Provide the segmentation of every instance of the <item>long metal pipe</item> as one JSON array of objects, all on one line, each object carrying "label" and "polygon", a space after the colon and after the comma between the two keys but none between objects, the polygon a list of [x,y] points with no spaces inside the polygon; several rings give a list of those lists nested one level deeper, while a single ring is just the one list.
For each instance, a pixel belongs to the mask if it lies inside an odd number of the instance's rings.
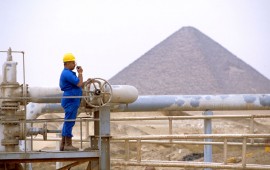
[{"label": "long metal pipe", "polygon": [[186,135],[148,135],[130,136],[114,136],[113,135],[112,140],[153,140],[160,139],[158,140],[167,139],[196,139],[215,138],[222,139],[227,138],[270,138],[270,134],[190,134]]},{"label": "long metal pipe", "polygon": [[[29,87],[28,90],[28,94],[30,96],[26,99],[31,102],[38,103],[60,103],[63,93],[60,89],[59,87]],[[112,98],[110,103],[124,103],[122,104],[131,103],[133,102],[137,99],[138,95],[138,91],[135,87],[128,85],[112,85]],[[88,96],[82,96],[79,98],[90,97]]]},{"label": "long metal pipe", "polygon": [[139,96],[137,100],[130,104],[122,104],[115,106],[112,111],[118,112],[122,111],[123,112],[158,111],[190,111],[213,110],[211,111],[218,110],[270,110],[270,94],[226,94],[222,95],[161,95]]},{"label": "long metal pipe", "polygon": [[29,98],[28,98],[30,102],[37,103],[59,103],[61,102],[61,98],[63,93],[59,87],[28,87],[28,94]]},{"label": "long metal pipe", "polygon": [[41,115],[47,113],[62,113],[64,112],[63,109],[60,104],[48,103],[34,103],[30,102],[27,106],[26,120],[27,119],[36,119]]}]

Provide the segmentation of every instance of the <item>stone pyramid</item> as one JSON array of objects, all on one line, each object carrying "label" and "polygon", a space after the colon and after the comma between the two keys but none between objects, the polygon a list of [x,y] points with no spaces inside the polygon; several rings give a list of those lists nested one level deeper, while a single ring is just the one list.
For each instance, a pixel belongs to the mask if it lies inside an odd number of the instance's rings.
[{"label": "stone pyramid", "polygon": [[216,42],[195,28],[191,27],[184,27],[179,30],[157,45],[117,74],[108,81],[112,84],[126,84],[135,86],[138,90],[140,95],[183,95],[216,94],[245,94],[266,93],[270,93],[270,80],[265,77],[257,71]]}]

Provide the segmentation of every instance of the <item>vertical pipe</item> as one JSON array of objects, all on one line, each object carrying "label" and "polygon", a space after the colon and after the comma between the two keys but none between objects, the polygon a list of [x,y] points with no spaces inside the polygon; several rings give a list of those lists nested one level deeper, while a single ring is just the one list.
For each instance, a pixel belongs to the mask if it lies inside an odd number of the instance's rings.
[{"label": "vertical pipe", "polygon": [[245,136],[243,139],[242,154],[242,167],[245,168],[246,166],[246,153],[247,139]]},{"label": "vertical pipe", "polygon": [[[57,133],[56,136],[57,137],[61,139],[58,141],[56,141],[56,150],[59,150],[61,143],[62,134],[61,133]],[[63,167],[64,163],[63,165],[63,162],[56,162],[56,169],[61,169],[59,168]],[[63,124],[58,128],[61,129],[62,129]]]},{"label": "vertical pipe", "polygon": [[[26,89],[25,74],[25,60],[24,53],[22,50],[23,60],[23,88],[22,92],[23,91],[22,95],[24,96],[22,97],[26,97]],[[27,102],[25,98],[23,99],[24,109],[25,118],[24,121],[24,134],[26,134],[27,124],[26,125],[27,110]],[[25,154],[27,149],[27,147],[26,149],[27,145],[27,142],[25,142],[25,147],[24,145],[25,149]],[[31,139],[31,146],[33,145],[33,141]],[[26,136],[24,136],[24,139],[26,139]]]},{"label": "vertical pipe", "polygon": [[[31,151],[33,151],[33,135],[31,135],[31,143],[30,141],[31,145],[30,143],[31,147]],[[33,122],[31,122],[31,129],[33,126]],[[25,149],[26,151],[26,146]],[[27,143],[26,141],[25,143]]]},{"label": "vertical pipe", "polygon": [[[172,135],[172,126],[173,128],[172,123],[172,119],[170,116],[169,121],[169,134]],[[168,158],[169,158],[169,161],[171,161],[171,153]],[[171,147],[171,152],[173,152],[173,144]],[[170,139],[170,143],[172,143],[172,139]]]},{"label": "vertical pipe", "polygon": [[[7,54],[7,58],[2,67],[2,73],[3,79],[1,85],[1,97],[6,98],[6,99],[2,100],[1,101],[1,111],[3,115],[2,121],[3,120],[9,120],[16,121],[20,119],[16,116],[16,112],[18,109],[20,100],[16,99],[8,99],[10,96],[20,97],[20,94],[16,94],[16,90],[20,89],[19,85],[17,81],[17,62],[12,61],[12,52],[11,48],[9,48]],[[19,143],[18,137],[20,137],[16,133],[16,129],[24,126],[24,124],[16,123],[9,123],[5,122],[4,124],[3,122],[4,127],[3,134],[4,138],[1,140],[1,144],[5,147],[5,151],[10,152],[14,152],[18,151],[18,148],[16,147]],[[24,121],[24,118],[20,118],[23,119]]]},{"label": "vertical pipe", "polygon": [[[169,118],[169,134],[172,135],[172,118]],[[170,142],[172,142],[172,139],[170,139]]]},{"label": "vertical pipe", "polygon": [[[98,136],[100,136],[100,120],[97,121],[95,120],[100,118],[100,112],[98,111],[94,111],[93,113],[95,121],[94,122],[94,135],[91,139],[91,149],[96,150],[100,149],[99,141],[98,140]],[[91,160],[89,164],[90,165],[90,169],[92,170],[100,168],[100,167],[99,163],[100,164],[98,160]]]},{"label": "vertical pipe", "polygon": [[100,135],[99,140],[100,156],[99,165],[100,170],[107,170],[111,169],[110,166],[110,106],[104,106],[99,108],[100,123],[99,124],[100,128],[99,130]]},{"label": "vertical pipe", "polygon": [[226,137],[224,140],[224,165],[228,164],[227,163],[227,156],[228,148],[227,141],[228,141]]},{"label": "vertical pipe", "polygon": [[99,128],[100,130],[99,125],[100,124],[99,117],[99,111],[95,111],[94,114],[94,119],[98,119],[98,121],[94,121],[94,136],[95,137],[91,138],[91,149],[95,149],[97,150],[99,149],[99,145],[98,138],[100,135]]},{"label": "vertical pipe", "polygon": [[125,161],[129,161],[129,140],[125,140]]},{"label": "vertical pipe", "polygon": [[85,128],[85,139],[88,139],[89,137],[89,120],[85,120],[85,125],[86,123]]},{"label": "vertical pipe", "polygon": [[[254,115],[252,115],[252,117],[250,119],[250,134],[254,134]],[[254,140],[252,137],[250,140],[251,144],[254,144]]]},{"label": "vertical pipe", "polygon": [[[126,162],[129,161],[129,140],[125,140],[125,155],[124,159]],[[124,166],[124,170],[127,170],[127,166],[125,164]]]},{"label": "vertical pipe", "polygon": [[[208,145],[204,145],[204,162],[212,162],[212,145],[210,144]],[[212,134],[212,119],[204,119],[204,134]],[[208,110],[203,113],[205,116],[209,116],[213,115],[213,112]],[[212,142],[212,139],[204,139],[205,142]],[[212,170],[212,168],[204,168],[204,170]]]},{"label": "vertical pipe", "polygon": [[141,161],[141,141],[139,138],[137,141],[137,162],[140,163]]},{"label": "vertical pipe", "polygon": [[82,150],[82,134],[83,136],[82,132],[83,134],[82,129],[82,118],[80,118],[80,146]]}]

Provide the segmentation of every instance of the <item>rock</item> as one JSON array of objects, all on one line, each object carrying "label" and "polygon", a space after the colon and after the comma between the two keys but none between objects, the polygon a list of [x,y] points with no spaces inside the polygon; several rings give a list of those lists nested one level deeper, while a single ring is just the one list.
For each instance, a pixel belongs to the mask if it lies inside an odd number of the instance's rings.
[{"label": "rock", "polygon": [[231,157],[227,159],[227,163],[238,163],[242,161],[242,158],[240,157]]}]

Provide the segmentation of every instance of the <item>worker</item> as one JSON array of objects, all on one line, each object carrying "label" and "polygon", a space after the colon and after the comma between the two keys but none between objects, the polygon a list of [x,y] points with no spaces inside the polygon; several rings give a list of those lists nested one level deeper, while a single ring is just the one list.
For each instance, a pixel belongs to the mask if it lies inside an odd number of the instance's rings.
[{"label": "worker", "polygon": [[[75,56],[71,53],[66,53],[63,57],[64,68],[61,74],[59,83],[60,87],[63,92],[63,97],[61,101],[61,105],[64,109],[65,113],[64,122],[62,130],[62,138],[60,146],[60,151],[76,151],[79,149],[72,145],[72,138],[73,136],[72,131],[74,124],[75,126],[75,121],[67,121],[65,120],[76,119],[78,110],[80,103],[82,94],[83,78],[83,70],[81,66],[76,66]],[[78,74],[78,76],[77,77],[76,72],[73,71],[76,67]],[[76,96],[81,96],[77,98],[76,97]]]}]

